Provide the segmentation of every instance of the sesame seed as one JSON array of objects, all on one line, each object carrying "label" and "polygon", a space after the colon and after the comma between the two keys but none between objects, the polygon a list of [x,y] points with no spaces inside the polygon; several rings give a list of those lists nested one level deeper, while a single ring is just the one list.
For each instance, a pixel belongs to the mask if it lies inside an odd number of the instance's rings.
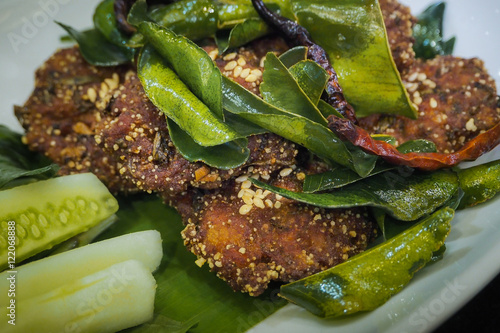
[{"label": "sesame seed", "polygon": [[87,95],[89,99],[92,103],[95,103],[97,97],[97,93],[95,89],[91,87],[87,91]]},{"label": "sesame seed", "polygon": [[249,74],[245,79],[246,82],[253,82],[257,81],[258,77],[257,76],[253,74]]},{"label": "sesame seed", "polygon": [[229,62],[225,65],[224,70],[231,71],[237,66],[237,62],[233,60]]},{"label": "sesame seed", "polygon": [[241,66],[236,66],[233,72],[233,76],[236,78],[239,77],[243,69]]},{"label": "sesame seed", "polygon": [[241,254],[245,254],[246,252],[246,248],[242,247],[238,250]]},{"label": "sesame seed", "polygon": [[246,60],[244,58],[240,57],[237,61],[238,65],[243,66],[247,65],[246,64]]},{"label": "sesame seed", "polygon": [[252,71],[251,69],[251,74],[256,75],[258,77],[262,76],[262,71],[258,69],[253,69]]},{"label": "sesame seed", "polygon": [[230,53],[224,56],[223,59],[223,60],[228,61],[235,59],[237,55],[237,53],[233,52],[231,53]]},{"label": "sesame seed", "polygon": [[274,205],[275,208],[278,209],[280,208],[282,204],[281,203],[280,201],[276,201]]},{"label": "sesame seed", "polygon": [[240,77],[244,79],[248,76],[249,76],[250,72],[250,68],[246,68],[243,70],[242,71],[240,75]]},{"label": "sesame seed", "polygon": [[195,262],[195,263],[198,267],[202,267],[206,261],[206,259],[202,258],[198,258]]},{"label": "sesame seed", "polygon": [[291,168],[285,168],[280,171],[280,175],[281,177],[285,177],[289,175],[293,172],[293,169]]},{"label": "sesame seed", "polygon": [[249,180],[246,180],[242,182],[241,187],[241,188],[245,189],[249,189],[250,188],[252,184]]},{"label": "sesame seed", "polygon": [[425,81],[423,80],[427,79],[427,77],[425,73],[419,73],[417,77],[417,80],[420,81]]},{"label": "sesame seed", "polygon": [[250,212],[250,211],[252,208],[252,206],[248,205],[245,204],[240,207],[239,212],[241,215],[245,215]]},{"label": "sesame seed", "polygon": [[433,98],[430,99],[430,104],[431,108],[436,108],[438,104],[436,100]]},{"label": "sesame seed", "polygon": [[264,203],[261,198],[255,197],[253,199],[253,204],[257,207],[262,209],[266,208],[265,207]]},{"label": "sesame seed", "polygon": [[247,175],[244,175],[240,176],[234,180],[238,183],[241,183],[247,180],[248,178],[248,176]]}]

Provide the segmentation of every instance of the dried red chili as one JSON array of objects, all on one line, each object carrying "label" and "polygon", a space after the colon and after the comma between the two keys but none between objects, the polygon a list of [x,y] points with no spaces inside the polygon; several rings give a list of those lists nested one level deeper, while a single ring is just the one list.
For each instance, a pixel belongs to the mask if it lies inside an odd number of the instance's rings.
[{"label": "dried red chili", "polygon": [[329,123],[328,127],[342,139],[348,141],[364,150],[366,152],[379,156],[390,163],[398,165],[403,165],[428,171],[432,171],[442,168],[454,166],[463,161],[476,159],[483,154],[491,150],[500,143],[500,123],[489,130],[482,133],[466,143],[461,149],[453,153],[412,153],[402,154],[393,146],[386,142],[373,139],[368,132],[362,128],[357,126],[347,119],[343,119],[332,115],[328,117]]},{"label": "dried red chili", "polygon": [[313,42],[307,30],[295,22],[279,15],[269,10],[265,5],[262,0],[252,0],[254,7],[264,21],[283,35],[286,40],[291,44],[295,46],[301,45],[308,47],[308,58],[314,61],[327,71],[329,78],[326,88],[327,97],[326,101],[345,117],[355,123],[357,123],[354,109],[346,100],[344,96],[343,91],[339,83],[337,74],[329,60],[326,51],[321,47]]}]

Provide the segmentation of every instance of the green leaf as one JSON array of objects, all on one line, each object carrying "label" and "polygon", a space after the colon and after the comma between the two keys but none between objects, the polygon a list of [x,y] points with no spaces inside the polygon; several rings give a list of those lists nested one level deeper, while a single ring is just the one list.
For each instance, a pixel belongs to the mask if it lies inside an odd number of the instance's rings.
[{"label": "green leaf", "polygon": [[123,33],[118,27],[115,15],[114,8],[114,0],[103,0],[97,7],[94,14],[93,19],[94,25],[97,30],[109,41],[116,45],[124,47],[127,46],[128,40],[128,36]]},{"label": "green leaf", "polygon": [[[266,59],[263,74],[263,80],[260,86],[260,91],[263,98],[266,102],[276,107],[298,115],[302,116],[320,124],[326,125],[327,121],[306,94],[302,88],[285,66],[274,53],[270,52],[266,55]],[[305,77],[309,73],[304,73],[301,77],[305,85]],[[316,74],[316,79],[322,81],[323,78]],[[323,82],[314,82],[315,85],[321,85]],[[315,78],[309,77],[310,81]]]},{"label": "green leaf", "polygon": [[249,18],[244,21],[238,24],[230,30],[219,30],[216,34],[216,41],[220,52],[223,53],[229,49],[238,47],[246,44],[254,40],[264,36],[270,33],[270,29],[261,19],[257,18]]},{"label": "green leaf", "polygon": [[[306,175],[303,186],[303,192],[310,193],[338,188],[365,179],[357,173],[345,167],[334,167],[333,169],[320,174]],[[426,140],[419,140],[421,139],[408,141],[397,148],[401,153],[418,152],[435,152],[436,148],[434,143]],[[386,163],[382,161],[377,161],[372,170],[366,176],[372,176],[390,170],[396,170],[400,175],[409,174],[412,170],[405,167],[398,167]],[[395,141],[394,137],[376,135],[376,139],[391,142]]]},{"label": "green leaf", "polygon": [[312,103],[317,106],[327,83],[328,79],[328,75],[323,68],[313,61],[309,60],[304,60],[292,66],[289,70],[292,76],[297,82],[298,84]]},{"label": "green leaf", "polygon": [[178,35],[167,29],[150,22],[144,22],[139,25],[139,30],[162,56],[166,59],[173,69],[181,79],[198,98],[217,116],[223,118],[222,105],[221,80],[222,75],[217,67],[205,51],[186,38]]},{"label": "green leaf", "polygon": [[155,317],[151,322],[126,330],[126,332],[154,332],[171,331],[161,325],[167,323],[180,332],[191,327],[190,332],[205,333],[245,331],[282,307],[287,303],[269,293],[256,298],[243,293],[236,293],[223,281],[205,267],[199,268],[195,263],[196,257],[185,249],[180,233],[183,228],[183,224],[179,216],[174,209],[163,204],[161,200],[155,196],[145,196],[141,198],[119,198],[120,209],[117,213],[119,221],[110,227],[99,239],[105,239],[120,235],[137,231],[154,229],[159,231],[162,235],[164,255],[160,267],[154,274],[158,286],[155,301]]},{"label": "green leaf", "polygon": [[241,135],[230,128],[220,119],[204,104],[196,97],[165,62],[152,46],[146,46],[142,50],[139,56],[137,71],[143,87],[150,100],[171,119],[177,123],[180,127],[190,135],[195,142],[203,146],[214,146],[229,142],[241,137]]},{"label": "green leaf", "polygon": [[368,178],[362,182],[358,182],[327,193],[306,193],[294,192],[269,185],[253,179],[250,180],[258,186],[288,198],[316,206],[328,208],[345,208],[361,206],[377,207],[382,209],[395,218],[405,221],[412,221],[432,212],[450,199],[458,189],[458,177],[453,171],[444,170],[431,173],[400,173],[391,171]]},{"label": "green leaf", "polygon": [[339,77],[339,81],[349,102],[354,108],[360,117],[375,113],[385,113],[401,115],[416,119],[417,114],[402,83],[400,76],[393,61],[388,44],[382,15],[377,0],[344,0],[332,1],[290,0],[291,9],[300,24],[308,30],[313,40],[325,49]]},{"label": "green leaf", "polygon": [[53,177],[59,169],[57,165],[52,163],[42,155],[31,151],[22,143],[20,134],[14,132],[5,126],[0,124],[0,189],[10,188],[14,185],[20,185],[35,180],[40,180]]},{"label": "green leaf", "polygon": [[234,82],[227,78],[223,77],[223,85],[224,107],[227,111],[236,114],[245,119],[252,122],[257,125],[305,147],[315,154],[322,158],[348,167],[354,169],[352,162],[352,157],[343,142],[331,131],[326,127],[303,117],[292,114],[277,108],[266,102]]},{"label": "green leaf", "polygon": [[413,29],[413,33],[415,40],[413,48],[417,58],[431,59],[439,55],[450,55],[454,50],[455,36],[445,41],[443,37],[443,20],[445,8],[445,2],[438,2],[428,7],[418,16],[418,20]]},{"label": "green leaf", "polygon": [[93,29],[80,32],[70,27],[59,22],[55,22],[58,24],[77,42],[81,53],[87,62],[96,66],[114,66],[130,62],[134,56],[134,49],[116,45],[107,40],[105,36],[97,29]]},{"label": "green leaf", "polygon": [[284,64],[286,68],[289,68],[298,63],[301,61],[307,60],[307,47],[301,46],[297,46],[286,51],[282,54],[279,57],[280,61]]},{"label": "green leaf", "polygon": [[205,163],[210,166],[220,169],[228,169],[235,168],[245,163],[249,156],[250,152],[247,146],[249,141],[245,138],[239,139],[216,146],[206,147],[201,146],[194,141],[191,137],[172,121],[167,121],[170,136],[175,146],[182,156],[191,162],[195,162],[200,161]]},{"label": "green leaf", "polygon": [[217,30],[218,12],[214,2],[209,0],[180,0],[164,6],[154,8],[150,11],[149,15],[156,23],[188,38],[195,40],[207,37],[212,37]]},{"label": "green leaf", "polygon": [[451,208],[445,208],[395,237],[352,258],[343,263],[325,271],[286,285],[282,286],[280,290],[280,295],[292,302],[298,304],[319,317],[337,317],[349,315],[361,311],[371,311],[383,304],[390,298],[404,288],[410,281],[416,272],[432,260],[436,251],[441,250],[451,227],[450,222],[455,214]]},{"label": "green leaf", "polygon": [[500,191],[500,160],[496,160],[488,163],[464,169],[457,170],[460,182],[460,187],[464,192],[464,196],[459,207],[461,209],[479,204],[492,198]]}]

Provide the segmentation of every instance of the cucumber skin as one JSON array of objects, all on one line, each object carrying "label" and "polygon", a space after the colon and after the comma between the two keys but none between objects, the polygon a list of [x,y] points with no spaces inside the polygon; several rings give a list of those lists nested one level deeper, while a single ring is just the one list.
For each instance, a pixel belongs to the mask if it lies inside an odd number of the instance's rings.
[{"label": "cucumber skin", "polygon": [[[73,236],[87,230],[113,214],[118,210],[118,202],[96,176],[90,173],[83,173],[40,181],[6,190],[0,192],[0,271],[9,268],[8,257],[14,258],[16,264]],[[13,224],[15,228],[15,244],[13,244]]]}]

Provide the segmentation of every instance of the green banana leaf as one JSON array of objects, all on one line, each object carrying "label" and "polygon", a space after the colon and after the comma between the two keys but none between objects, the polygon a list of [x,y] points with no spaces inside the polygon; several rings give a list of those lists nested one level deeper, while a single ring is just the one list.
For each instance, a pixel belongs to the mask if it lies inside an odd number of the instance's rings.
[{"label": "green banana leaf", "polygon": [[23,184],[35,180],[52,178],[60,168],[56,165],[43,156],[29,150],[22,142],[21,135],[11,130],[4,125],[0,125],[0,190]]},{"label": "green banana leaf", "polygon": [[137,231],[152,229],[158,230],[162,234],[164,255],[160,266],[154,275],[158,285],[155,302],[155,316],[152,321],[125,331],[129,332],[184,332],[188,330],[194,333],[243,332],[273,313],[286,304],[284,300],[279,298],[272,290],[268,293],[257,298],[241,293],[236,293],[223,281],[218,278],[205,267],[200,268],[195,263],[196,257],[185,249],[180,232],[183,227],[180,217],[175,210],[162,203],[160,199],[154,196],[120,198],[119,203],[121,207],[117,213],[119,220],[98,238],[105,239]]}]

